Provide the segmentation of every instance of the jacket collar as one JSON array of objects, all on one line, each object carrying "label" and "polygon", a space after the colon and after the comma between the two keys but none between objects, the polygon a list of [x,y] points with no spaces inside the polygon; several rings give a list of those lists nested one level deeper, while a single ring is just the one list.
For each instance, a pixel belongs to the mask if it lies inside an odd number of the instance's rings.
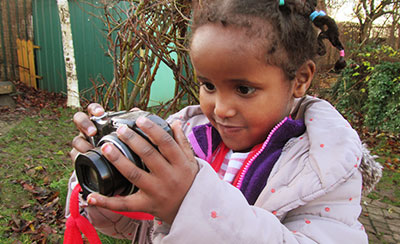
[{"label": "jacket collar", "polygon": [[[259,195],[266,184],[269,175],[275,163],[280,156],[282,149],[289,139],[300,135],[304,133],[305,129],[303,121],[299,120],[293,120],[289,118],[285,118],[271,130],[258,152],[256,152],[254,158],[250,159],[247,163],[243,165],[237,176],[238,178],[233,182],[236,182],[235,186],[240,189],[250,204],[254,204]],[[189,139],[197,156],[211,163],[212,157],[217,149],[221,142],[221,138],[216,129],[209,124],[194,127],[192,132],[189,136]]]}]

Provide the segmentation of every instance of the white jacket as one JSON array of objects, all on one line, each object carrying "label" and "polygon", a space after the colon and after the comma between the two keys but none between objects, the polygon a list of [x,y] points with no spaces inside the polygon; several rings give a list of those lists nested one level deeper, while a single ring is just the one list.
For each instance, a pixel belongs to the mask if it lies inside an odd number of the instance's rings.
[{"label": "white jacket", "polygon": [[[363,226],[357,221],[362,209],[360,205],[362,184],[361,163],[364,169],[376,168],[373,161],[364,161],[363,148],[357,134],[336,110],[326,101],[306,96],[298,101],[292,112],[292,119],[304,119],[307,130],[302,136],[288,140],[268,179],[266,186],[258,198],[254,206],[249,205],[241,192],[236,188],[220,179],[208,163],[198,159],[200,169],[171,226],[155,221],[154,228],[149,227],[149,222],[142,223],[119,216],[117,221],[111,223],[106,220],[116,215],[104,210],[100,215],[98,209],[90,207],[86,209],[90,221],[101,231],[117,237],[130,237],[127,233],[138,232],[136,240],[142,243],[214,243],[359,243],[369,243]],[[185,121],[185,133],[189,132],[193,126],[207,122],[198,106],[191,106],[172,116],[170,120],[179,119]],[[379,166],[376,171],[370,171],[369,178],[379,175]],[[111,215],[104,219],[104,213]],[[152,231],[153,240],[149,237]]]}]

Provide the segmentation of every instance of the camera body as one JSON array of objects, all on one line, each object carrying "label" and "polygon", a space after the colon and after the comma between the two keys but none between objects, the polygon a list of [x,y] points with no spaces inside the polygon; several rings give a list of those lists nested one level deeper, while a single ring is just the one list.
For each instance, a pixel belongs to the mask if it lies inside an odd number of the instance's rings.
[{"label": "camera body", "polygon": [[92,137],[87,137],[87,140],[95,147],[85,153],[79,154],[75,160],[75,169],[77,177],[82,189],[84,200],[91,192],[98,192],[103,195],[109,196],[122,195],[128,195],[136,192],[138,188],[126,179],[101,153],[101,146],[105,143],[111,143],[119,149],[123,155],[138,167],[146,171],[149,171],[138,155],[133,152],[129,147],[118,138],[116,131],[121,125],[126,125],[149,142],[155,147],[145,133],[136,126],[136,120],[140,117],[146,117],[159,126],[172,136],[172,131],[168,123],[158,116],[144,111],[123,111],[119,112],[107,112],[103,115],[98,117],[93,116],[91,119],[97,129],[97,134]]}]

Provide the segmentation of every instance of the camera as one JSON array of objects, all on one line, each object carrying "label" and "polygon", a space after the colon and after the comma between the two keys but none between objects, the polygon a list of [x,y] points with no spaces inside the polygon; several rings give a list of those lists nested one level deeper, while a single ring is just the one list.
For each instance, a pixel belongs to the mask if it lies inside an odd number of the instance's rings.
[{"label": "camera", "polygon": [[138,155],[133,152],[129,147],[118,138],[116,131],[121,125],[126,125],[145,139],[156,148],[145,133],[136,126],[136,120],[142,116],[147,118],[165,130],[168,134],[173,135],[172,131],[168,123],[158,116],[144,111],[122,111],[118,112],[107,112],[101,116],[97,117],[93,116],[91,119],[97,129],[97,134],[92,137],[87,137],[87,139],[95,148],[87,152],[79,154],[75,160],[75,169],[77,177],[83,191],[82,195],[85,200],[91,192],[97,192],[106,196],[112,196],[119,195],[123,196],[135,193],[138,189],[135,185],[128,181],[101,153],[101,146],[105,143],[111,143],[119,149],[121,153],[138,167],[148,172],[149,171]]}]

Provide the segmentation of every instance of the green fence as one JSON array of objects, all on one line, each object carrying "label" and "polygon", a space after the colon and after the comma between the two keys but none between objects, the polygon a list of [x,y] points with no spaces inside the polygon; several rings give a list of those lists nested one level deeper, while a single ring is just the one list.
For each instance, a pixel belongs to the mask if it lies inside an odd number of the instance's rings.
[{"label": "green fence", "polygon": [[[63,52],[60,21],[58,11],[57,0],[0,0],[0,80],[19,80],[19,71],[17,49],[17,39],[31,40],[40,48],[35,50],[36,62],[36,74],[42,78],[37,80],[37,85],[39,89],[66,94],[67,90],[65,64]],[[111,59],[106,56],[107,48],[104,23],[99,18],[103,11],[98,0],[69,0],[71,23],[79,88],[81,94],[90,94],[94,84],[102,84],[104,80],[111,82],[113,75],[113,67]],[[175,84],[172,72],[166,65],[161,64],[151,90],[151,105],[167,101],[173,97]]]},{"label": "green fence", "polygon": [[[69,1],[70,11],[71,23],[75,53],[76,65],[80,91],[88,90],[94,85],[91,83],[103,77],[107,80],[111,80],[113,69],[110,59],[105,56],[106,45],[103,30],[103,23],[93,15],[100,14],[100,9],[96,8],[92,5],[79,3],[78,1]],[[60,21],[58,13],[57,1],[39,0],[33,0],[33,14],[35,38],[35,44],[41,47],[36,53],[36,57],[38,70],[38,75],[44,77],[39,82],[39,88],[54,92],[62,92],[66,93],[67,89],[65,67],[65,63],[63,53]]]},{"label": "green fence", "polygon": [[[106,55],[107,47],[105,28],[103,21],[100,18],[103,12],[102,7],[98,1],[94,0],[70,0],[69,5],[77,73],[80,93],[84,95],[88,99],[93,93],[93,87],[104,83],[104,81],[111,82],[113,75],[113,67],[112,60]],[[66,93],[67,89],[66,82],[65,65],[62,46],[60,21],[58,14],[57,2],[45,0],[33,0],[33,16],[35,39],[35,44],[41,47],[36,51],[37,69],[38,76],[44,77],[39,82],[39,88],[54,92],[61,92]],[[168,67],[162,64],[157,74],[156,79],[152,87],[150,100],[152,105],[169,100],[173,97],[174,93],[175,84],[172,72]]]},{"label": "green fence", "polygon": [[102,84],[104,79],[109,82],[113,79],[113,67],[112,60],[106,56],[107,46],[105,28],[103,21],[99,18],[102,16],[103,11],[101,7],[98,3],[99,1],[92,0],[80,1],[69,1],[70,14],[71,16],[71,25],[75,52],[76,66],[79,83],[79,89],[81,93],[91,92],[91,90],[95,84]]},{"label": "green fence", "polygon": [[53,92],[66,92],[67,90],[65,66],[62,44],[61,30],[58,12],[57,1],[39,0],[33,0],[32,4],[35,46],[36,45],[40,47],[36,52],[36,58],[37,74],[43,78],[38,81],[38,88]]}]

